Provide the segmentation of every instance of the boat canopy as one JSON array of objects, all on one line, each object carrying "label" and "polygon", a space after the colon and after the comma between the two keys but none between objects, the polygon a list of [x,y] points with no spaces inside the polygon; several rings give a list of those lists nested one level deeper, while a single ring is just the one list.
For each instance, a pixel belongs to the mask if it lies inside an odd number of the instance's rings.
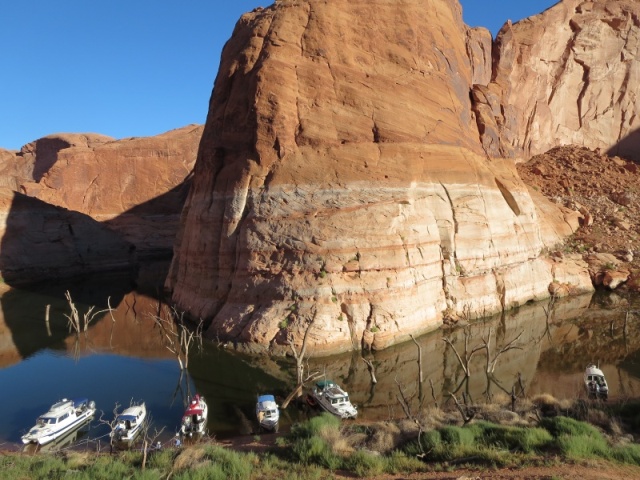
[{"label": "boat canopy", "polygon": [[263,395],[259,396],[257,400],[258,400],[259,403],[271,402],[275,402],[275,397],[272,395],[266,394],[268,395]]},{"label": "boat canopy", "polygon": [[203,413],[203,409],[199,407],[190,407],[185,411],[184,416],[198,415],[202,415]]},{"label": "boat canopy", "polygon": [[330,380],[323,380],[316,382],[316,386],[320,389],[324,389],[329,388],[335,386],[335,382],[334,382]]}]

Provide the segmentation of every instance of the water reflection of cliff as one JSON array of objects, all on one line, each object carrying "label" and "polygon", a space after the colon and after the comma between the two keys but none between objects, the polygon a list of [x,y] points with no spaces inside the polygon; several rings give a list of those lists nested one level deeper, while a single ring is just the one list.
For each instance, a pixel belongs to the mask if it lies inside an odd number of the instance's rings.
[{"label": "water reflection of cliff", "polygon": [[[356,403],[364,407],[366,419],[387,419],[391,412],[402,414],[397,396],[401,385],[405,396],[412,398],[416,406],[424,398],[424,405],[434,405],[433,397],[442,405],[451,392],[466,393],[475,401],[482,401],[489,395],[511,391],[514,386],[520,391],[520,378],[527,394],[540,393],[540,385],[544,384],[549,392],[570,397],[581,394],[581,381],[584,368],[596,352],[609,352],[612,361],[621,358],[622,350],[611,348],[609,339],[603,338],[602,342],[590,342],[594,335],[580,334],[581,325],[567,322],[585,316],[590,304],[591,296],[582,296],[556,302],[548,317],[548,303],[529,304],[499,317],[474,324],[465,331],[461,329],[450,332],[437,331],[417,339],[422,351],[423,382],[419,383],[418,347],[411,342],[367,355],[375,364],[378,383],[374,386],[366,365],[358,354],[312,360],[309,368],[325,372],[326,376],[344,383]],[[483,350],[475,354],[470,361],[470,375],[467,379],[453,349],[442,340],[446,335],[463,358],[466,334],[469,352],[486,339],[491,339],[491,360],[501,348],[520,335],[516,343],[521,348],[510,350],[499,356],[493,376],[486,375],[486,355]],[[628,330],[625,350],[636,351],[640,350],[640,332]],[[611,371],[612,395],[620,393],[619,382],[638,383],[627,374],[618,382]],[[566,389],[557,381],[562,374],[571,375],[572,380]]]},{"label": "water reflection of cliff", "polygon": [[[161,334],[155,326],[153,318],[158,312],[158,301],[153,296],[142,293],[154,289],[148,285],[162,276],[167,266],[160,265],[160,270],[145,270],[139,274],[134,285],[127,275],[104,275],[98,279],[82,282],[33,286],[26,289],[5,289],[0,300],[0,368],[15,364],[44,349],[56,350],[68,354],[90,354],[98,351],[138,357],[169,358],[172,354],[163,346]],[[108,309],[109,304],[113,309],[112,315],[107,311],[95,316],[87,332],[77,336],[69,332],[67,317],[71,309],[63,293],[68,289],[81,317],[92,307],[94,312]],[[49,320],[46,324],[47,310]]]}]

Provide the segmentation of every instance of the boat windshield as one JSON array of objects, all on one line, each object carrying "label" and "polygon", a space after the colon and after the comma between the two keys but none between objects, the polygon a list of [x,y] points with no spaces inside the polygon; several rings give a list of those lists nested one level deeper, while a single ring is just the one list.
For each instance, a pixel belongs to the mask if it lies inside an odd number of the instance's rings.
[{"label": "boat windshield", "polygon": [[39,426],[43,426],[49,424],[49,425],[54,424],[58,421],[57,420],[56,418],[48,417],[40,417],[37,422],[37,423]]},{"label": "boat windshield", "polygon": [[331,404],[337,404],[344,403],[347,401],[347,397],[336,397],[338,398],[331,399]]}]

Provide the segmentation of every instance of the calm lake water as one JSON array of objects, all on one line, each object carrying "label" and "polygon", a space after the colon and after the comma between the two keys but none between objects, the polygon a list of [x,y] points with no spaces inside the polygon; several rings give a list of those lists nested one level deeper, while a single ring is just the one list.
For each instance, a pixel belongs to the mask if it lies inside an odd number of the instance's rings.
[{"label": "calm lake water", "polygon": [[[259,393],[273,393],[282,400],[294,384],[294,367],[290,360],[248,357],[206,342],[201,352],[192,351],[187,373],[182,375],[177,360],[163,342],[162,333],[153,320],[159,308],[157,299],[166,265],[157,264],[140,271],[134,283],[127,274],[109,275],[78,282],[5,290],[0,299],[0,413],[0,447],[21,449],[20,436],[34,424],[36,418],[58,399],[85,396],[95,401],[103,419],[110,421],[117,404],[121,410],[132,402],[145,401],[153,421],[151,431],[164,429],[159,439],[168,443],[177,430],[187,396],[198,392],[210,402],[209,433],[217,438],[254,434],[254,400]],[[364,356],[374,362],[378,383],[374,386],[361,352],[311,360],[308,366],[343,385],[359,409],[359,418],[370,421],[404,416],[397,399],[399,384],[410,401],[428,406],[448,400],[450,392],[468,394],[478,402],[524,387],[527,396],[548,392],[562,399],[583,396],[582,373],[588,363],[599,363],[609,381],[611,397],[640,397],[640,318],[637,314],[639,297],[622,298],[614,294],[566,299],[555,303],[529,304],[498,317],[477,322],[467,328],[434,332],[417,339],[422,357],[418,363],[418,346],[410,342]],[[487,354],[479,351],[470,362],[470,375],[467,380],[453,349],[442,340],[447,337],[462,355],[466,338],[470,349],[487,339],[490,344],[490,362],[506,344],[517,338],[515,348],[498,356],[493,375],[487,375]],[[69,333],[66,316],[71,312],[64,293],[68,290],[82,317],[92,305],[95,313],[112,305],[113,316],[106,312],[96,314],[86,333]],[[81,433],[75,441],[108,444],[108,428],[95,419],[88,432]],[[282,430],[310,413],[291,405],[282,415]],[[45,322],[48,307],[50,321]]]}]

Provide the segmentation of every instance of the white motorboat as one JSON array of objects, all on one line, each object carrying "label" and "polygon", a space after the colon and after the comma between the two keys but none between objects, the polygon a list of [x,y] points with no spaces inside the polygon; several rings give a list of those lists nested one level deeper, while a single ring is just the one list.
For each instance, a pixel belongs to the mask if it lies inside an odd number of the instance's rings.
[{"label": "white motorboat", "polygon": [[134,440],[142,430],[146,417],[146,407],[144,402],[143,404],[130,406],[117,416],[116,423],[110,434],[114,441],[119,442],[130,442]]},{"label": "white motorboat", "polygon": [[595,365],[591,364],[586,367],[584,375],[584,382],[587,393],[591,398],[598,398],[606,400],[608,397],[608,386],[603,372]]},{"label": "white motorboat", "polygon": [[279,420],[279,408],[273,395],[267,394],[258,396],[256,406],[256,417],[261,428],[270,431],[277,432]]},{"label": "white motorboat", "polygon": [[333,414],[343,419],[350,418],[355,418],[357,415],[357,408],[350,402],[348,394],[340,387],[331,380],[323,380],[316,383],[311,394],[311,398],[322,408],[328,412]]},{"label": "white motorboat", "polygon": [[189,404],[183,415],[181,423],[180,434],[187,437],[191,437],[195,435],[201,435],[205,433],[207,424],[208,410],[208,406],[203,396],[196,394]]},{"label": "white motorboat", "polygon": [[65,398],[51,406],[49,410],[38,418],[35,426],[30,429],[29,432],[21,437],[24,444],[35,443],[40,445],[44,445],[57,439],[81,427],[90,421],[94,417],[96,409],[94,401],[90,401],[86,398],[81,398],[70,400]]}]

